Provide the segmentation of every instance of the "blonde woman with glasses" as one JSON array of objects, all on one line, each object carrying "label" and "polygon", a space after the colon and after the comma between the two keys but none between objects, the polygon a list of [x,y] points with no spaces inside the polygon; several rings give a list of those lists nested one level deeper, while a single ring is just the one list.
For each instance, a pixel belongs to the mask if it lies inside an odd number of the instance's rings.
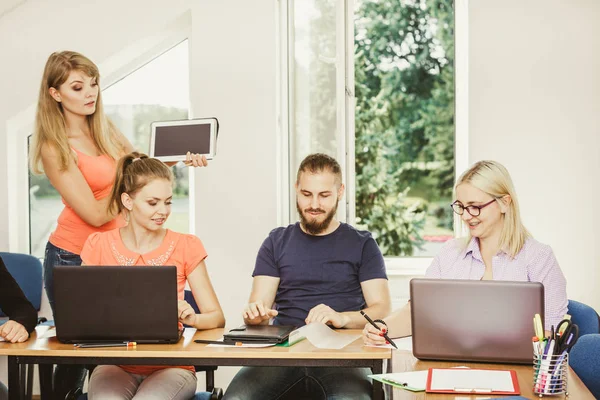
[{"label": "blonde woman with glasses", "polygon": [[[494,161],[481,161],[476,163],[460,177],[455,187],[455,200],[451,205],[455,215],[455,226],[457,231],[467,232],[466,237],[452,240],[445,244],[426,271],[426,278],[519,281],[541,282],[545,289],[545,326],[557,325],[567,311],[566,280],[550,247],[535,240],[522,224],[518,201],[511,177],[504,166]],[[384,345],[386,341],[381,335],[385,330],[391,338],[411,335],[410,302],[407,305],[384,319],[385,324],[380,324],[379,330],[367,323],[363,331],[363,339],[366,344]]]}]

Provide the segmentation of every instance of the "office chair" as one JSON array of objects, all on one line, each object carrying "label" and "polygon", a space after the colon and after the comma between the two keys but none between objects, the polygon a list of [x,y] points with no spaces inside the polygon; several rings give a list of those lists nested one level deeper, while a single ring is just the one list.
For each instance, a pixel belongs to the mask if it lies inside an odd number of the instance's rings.
[{"label": "office chair", "polygon": [[597,312],[591,307],[585,304],[573,300],[569,300],[568,305],[568,312],[571,316],[571,320],[578,325],[580,336],[591,334],[600,334],[600,318]]},{"label": "office chair", "polygon": [[[215,366],[194,366],[196,372],[200,372],[204,371],[206,379],[206,391],[213,394],[212,396],[205,399],[216,400],[223,398],[223,390],[220,388],[215,388],[214,383],[214,371],[218,368]],[[186,289],[184,292],[184,300],[190,304],[196,313],[201,313],[198,306],[191,291]],[[199,392],[196,396],[195,400],[204,400],[204,397],[198,397],[204,395]]]},{"label": "office chair", "polygon": [[597,362],[600,357],[600,334],[587,334],[580,337],[569,353],[569,363],[571,367],[594,396],[595,398],[600,399],[600,374],[600,363]]},{"label": "office chair", "polygon": [[600,357],[600,318],[597,312],[591,307],[585,304],[573,300],[569,300],[568,305],[568,312],[571,316],[571,320],[578,325],[580,337],[569,353],[569,364],[585,385],[591,391],[595,398],[600,398],[600,380],[597,379],[600,375],[600,365],[597,361]]},{"label": "office chair", "polygon": [[[9,272],[18,284],[27,298],[38,312],[40,311],[42,295],[42,265],[39,259],[31,255],[14,253],[0,252],[0,256]],[[26,384],[21,386],[27,389],[22,395],[27,399],[31,399],[33,384],[33,374],[34,366],[28,364],[21,369],[21,381]],[[46,318],[38,318],[38,323],[45,322]],[[0,317],[6,317],[6,315],[0,309]]]}]

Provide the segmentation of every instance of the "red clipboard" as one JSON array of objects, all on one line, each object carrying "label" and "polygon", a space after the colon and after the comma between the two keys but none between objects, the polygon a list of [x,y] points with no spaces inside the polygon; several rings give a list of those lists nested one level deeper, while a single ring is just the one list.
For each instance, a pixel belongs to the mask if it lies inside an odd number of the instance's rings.
[{"label": "red clipboard", "polygon": [[[473,394],[477,394],[520,395],[520,388],[518,382],[516,371],[512,370],[477,369],[465,368],[429,368],[426,387],[426,393],[450,393]],[[510,374],[514,390],[512,391],[496,391],[484,388],[473,387],[469,388],[462,388],[456,387],[445,389],[435,389],[437,390],[431,389],[433,372],[436,370],[450,370],[459,372],[457,371],[463,371],[466,373],[476,371],[489,371],[487,372],[496,371],[509,372]]]}]

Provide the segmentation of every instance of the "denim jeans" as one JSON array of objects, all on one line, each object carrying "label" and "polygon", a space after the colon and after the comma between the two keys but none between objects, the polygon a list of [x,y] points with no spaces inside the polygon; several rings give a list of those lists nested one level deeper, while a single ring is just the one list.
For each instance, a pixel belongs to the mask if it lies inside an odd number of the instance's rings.
[{"label": "denim jeans", "polygon": [[[80,256],[63,249],[59,248],[48,242],[46,248],[43,266],[44,270],[44,278],[45,290],[54,316],[54,303],[53,271],[55,265],[81,265],[81,260]],[[82,389],[87,372],[86,366],[80,365],[71,365],[65,364],[63,365],[57,365],[54,371],[53,382],[53,399],[60,400],[64,400],[68,392],[73,391],[77,388]]]},{"label": "denim jeans", "polygon": [[80,256],[58,247],[49,242],[48,242],[45,250],[45,254],[43,266],[44,270],[44,280],[45,288],[49,302],[53,315],[54,315],[54,297],[53,282],[54,284],[53,275],[54,265],[81,265],[82,262]]},{"label": "denim jeans", "polygon": [[[369,368],[295,367],[244,367],[236,375],[228,387],[223,400],[274,400],[282,398],[291,398],[339,400],[346,399],[356,400],[371,399],[372,389],[372,384],[367,375],[371,373]],[[310,393],[308,398],[304,388],[309,385],[302,385],[302,381],[312,381],[312,386],[316,388],[316,393]],[[302,393],[291,393],[297,389],[301,389]]]}]

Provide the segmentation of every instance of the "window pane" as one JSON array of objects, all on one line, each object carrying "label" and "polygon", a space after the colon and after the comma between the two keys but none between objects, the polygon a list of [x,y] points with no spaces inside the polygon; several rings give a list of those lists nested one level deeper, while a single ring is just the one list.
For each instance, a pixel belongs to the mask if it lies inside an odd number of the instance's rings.
[{"label": "window pane", "polygon": [[[147,154],[149,150],[150,136],[150,124],[155,121],[187,119],[189,114],[189,66],[188,41],[186,40],[132,73],[103,91],[103,102],[107,116],[112,120],[131,142],[136,150]],[[175,165],[172,169],[176,178],[173,195],[172,213],[165,226],[177,232],[189,232],[189,168]]]},{"label": "window pane", "polygon": [[[151,121],[182,119],[187,119],[189,114],[189,78],[188,45],[186,40],[106,89],[102,92],[104,108],[107,115],[125,135],[137,150],[145,153],[149,152],[150,125]],[[43,257],[46,243],[51,232],[55,229],[57,219],[63,207],[60,197],[45,176],[30,176],[29,182],[30,214],[30,251],[34,256]],[[175,166],[173,170],[176,180],[174,188],[174,197],[171,216],[165,226],[179,232],[189,232],[189,169],[185,167]]]},{"label": "window pane", "polygon": [[357,224],[373,233],[386,256],[433,256],[445,240],[452,238],[452,212],[450,207],[454,177],[454,13],[451,0],[415,0],[402,2],[393,0],[356,0],[355,17],[355,81],[356,103],[355,118],[356,178],[356,208]]},{"label": "window pane", "polygon": [[[338,128],[336,118],[337,103],[336,92],[336,0],[291,0],[289,4],[292,17],[290,32],[289,50],[291,54],[290,81],[290,168],[295,171],[304,157],[311,153],[320,152],[336,157]],[[292,202],[291,213],[296,216],[295,193],[291,193]]]}]

